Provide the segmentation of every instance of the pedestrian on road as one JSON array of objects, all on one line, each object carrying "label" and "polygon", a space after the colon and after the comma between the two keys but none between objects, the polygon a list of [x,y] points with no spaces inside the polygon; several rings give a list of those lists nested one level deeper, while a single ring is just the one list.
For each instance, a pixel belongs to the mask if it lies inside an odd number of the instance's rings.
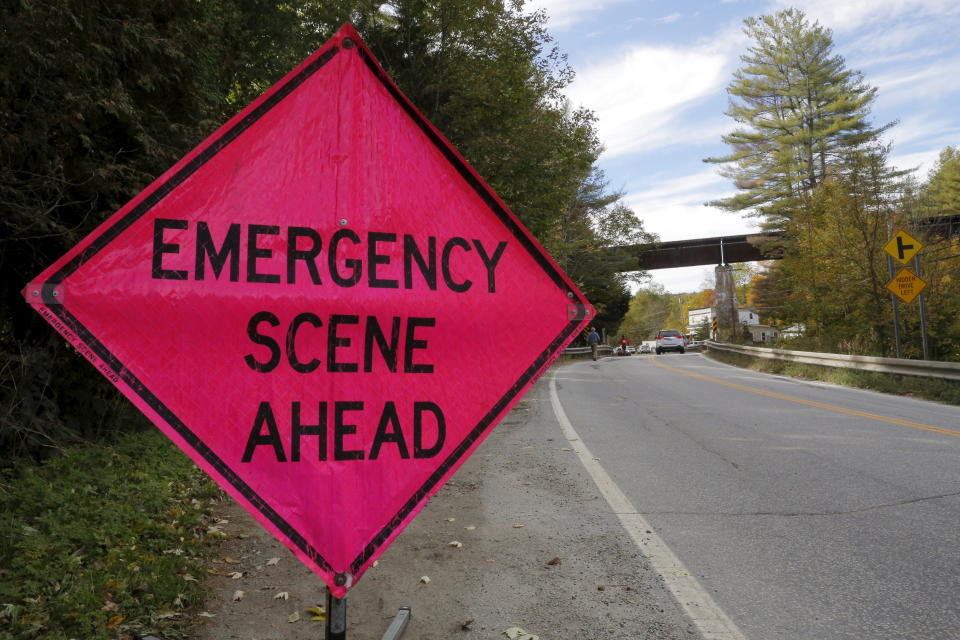
[{"label": "pedestrian on road", "polygon": [[600,340],[600,336],[596,331],[595,327],[591,327],[590,332],[587,337],[587,341],[590,346],[593,359],[595,362],[597,359],[597,353],[598,347]]},{"label": "pedestrian on road", "polygon": [[620,355],[624,356],[628,355],[627,348],[629,343],[626,337],[622,335],[620,341]]}]

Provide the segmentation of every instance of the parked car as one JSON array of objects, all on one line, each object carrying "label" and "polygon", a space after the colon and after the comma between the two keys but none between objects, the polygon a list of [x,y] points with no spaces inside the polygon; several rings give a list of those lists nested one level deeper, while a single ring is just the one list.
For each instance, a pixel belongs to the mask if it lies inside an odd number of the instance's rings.
[{"label": "parked car", "polygon": [[630,354],[634,354],[636,353],[636,349],[633,345],[629,345],[626,347],[626,351],[628,355]]},{"label": "parked car", "polygon": [[660,330],[657,335],[655,343],[655,350],[658,356],[667,351],[679,351],[681,354],[685,352],[684,338],[680,332],[676,330]]},{"label": "parked car", "polygon": [[651,350],[650,349],[649,345],[645,344],[641,344],[639,348],[639,353],[642,354],[649,354]]},{"label": "parked car", "polygon": [[700,340],[692,340],[687,344],[687,349],[700,349],[704,346],[704,341]]}]

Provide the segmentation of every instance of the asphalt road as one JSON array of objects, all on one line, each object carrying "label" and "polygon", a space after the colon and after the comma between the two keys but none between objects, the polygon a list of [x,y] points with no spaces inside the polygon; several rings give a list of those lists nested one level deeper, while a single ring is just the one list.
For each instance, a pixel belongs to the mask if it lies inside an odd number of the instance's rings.
[{"label": "asphalt road", "polygon": [[608,474],[722,610],[750,640],[960,639],[960,408],[916,400],[750,372],[690,354],[612,358],[576,363],[555,369],[557,394],[568,419]]}]

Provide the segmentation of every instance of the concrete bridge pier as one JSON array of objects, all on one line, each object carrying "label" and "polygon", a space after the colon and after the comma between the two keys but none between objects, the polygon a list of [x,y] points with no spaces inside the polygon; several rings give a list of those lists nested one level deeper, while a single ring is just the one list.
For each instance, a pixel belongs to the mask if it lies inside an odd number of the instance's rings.
[{"label": "concrete bridge pier", "polygon": [[715,267],[715,305],[713,309],[713,315],[718,321],[716,340],[727,342],[734,338],[738,329],[738,319],[733,271],[730,264],[720,264]]}]

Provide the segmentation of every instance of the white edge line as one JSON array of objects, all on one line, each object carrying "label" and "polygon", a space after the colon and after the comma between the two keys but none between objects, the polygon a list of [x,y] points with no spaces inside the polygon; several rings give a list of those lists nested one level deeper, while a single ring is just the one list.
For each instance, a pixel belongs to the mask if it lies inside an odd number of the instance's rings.
[{"label": "white edge line", "polygon": [[551,374],[549,387],[551,404],[562,431],[577,456],[635,544],[662,579],[668,590],[696,626],[705,640],[748,640],[736,625],[720,608],[709,594],[688,571],[679,559],[670,549],[593,456],[568,419],[557,395],[555,374]]}]

